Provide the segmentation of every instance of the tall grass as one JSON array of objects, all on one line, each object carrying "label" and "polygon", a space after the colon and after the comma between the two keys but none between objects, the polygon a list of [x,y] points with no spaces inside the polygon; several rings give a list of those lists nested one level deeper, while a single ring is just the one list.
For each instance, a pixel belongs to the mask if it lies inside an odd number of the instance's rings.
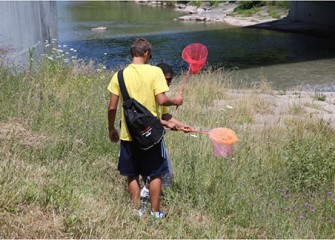
[{"label": "tall grass", "polygon": [[[174,186],[163,190],[162,209],[168,212],[167,218],[158,222],[151,222],[148,218],[139,219],[133,215],[125,181],[117,172],[118,145],[110,143],[107,136],[107,113],[108,92],[105,88],[114,72],[88,64],[64,65],[61,60],[46,58],[32,71],[14,73],[3,66],[0,70],[1,83],[0,134],[0,238],[7,238],[314,238],[335,238],[335,206],[335,153],[334,149],[335,137],[334,130],[328,123],[313,117],[293,106],[282,111],[283,116],[275,120],[259,122],[258,118],[277,114],[277,105],[269,102],[258,90],[262,89],[273,96],[273,92],[266,88],[244,90],[231,88],[231,79],[228,73],[221,71],[208,71],[190,78],[185,90],[185,104],[177,109],[171,108],[173,116],[201,130],[211,129],[217,127],[228,127],[236,132],[240,140],[234,147],[234,157],[218,158],[213,156],[212,146],[207,135],[170,132],[166,135],[166,144],[172,158],[176,175]],[[180,89],[184,79],[182,75],[173,82],[171,94],[176,94]]]}]

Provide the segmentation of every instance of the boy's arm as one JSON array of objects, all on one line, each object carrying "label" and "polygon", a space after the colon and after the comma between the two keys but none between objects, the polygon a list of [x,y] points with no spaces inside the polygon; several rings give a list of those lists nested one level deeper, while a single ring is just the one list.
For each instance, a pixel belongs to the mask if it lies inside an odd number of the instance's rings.
[{"label": "boy's arm", "polygon": [[166,96],[164,92],[162,93],[160,93],[155,96],[156,98],[157,103],[162,106],[173,106],[171,105],[179,106],[183,104],[183,96],[180,94],[174,97],[175,98],[170,98],[167,96]]},{"label": "boy's arm", "polygon": [[160,120],[163,126],[168,129],[171,130],[176,131],[177,129],[178,131],[177,126],[175,123],[165,120],[162,119]]},{"label": "boy's arm", "polygon": [[119,135],[117,131],[114,126],[115,122],[116,115],[118,102],[118,96],[112,93],[110,95],[110,101],[108,107],[108,125],[109,137],[112,142],[118,142],[119,138]]},{"label": "boy's arm", "polygon": [[162,116],[162,120],[166,121],[175,126],[176,130],[180,130],[186,132],[194,132],[195,130],[190,126],[181,122],[173,117],[171,114],[163,114]]}]

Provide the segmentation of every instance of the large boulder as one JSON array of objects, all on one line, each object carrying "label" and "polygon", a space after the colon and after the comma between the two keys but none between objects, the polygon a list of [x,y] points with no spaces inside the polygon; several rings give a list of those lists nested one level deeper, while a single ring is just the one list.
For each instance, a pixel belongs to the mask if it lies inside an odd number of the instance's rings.
[{"label": "large boulder", "polygon": [[185,12],[189,12],[189,13],[193,14],[197,12],[197,7],[195,6],[186,6],[184,10]]},{"label": "large boulder", "polygon": [[201,8],[205,10],[209,10],[211,8],[212,4],[209,2],[202,2],[199,8]]},{"label": "large boulder", "polygon": [[178,18],[178,20],[183,21],[207,21],[209,20],[205,17],[207,16],[192,15],[188,15],[186,16],[182,16]]}]

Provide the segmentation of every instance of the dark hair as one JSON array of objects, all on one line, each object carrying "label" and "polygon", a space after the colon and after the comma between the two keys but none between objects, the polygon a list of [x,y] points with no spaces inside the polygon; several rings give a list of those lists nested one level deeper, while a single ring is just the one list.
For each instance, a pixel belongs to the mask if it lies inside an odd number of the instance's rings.
[{"label": "dark hair", "polygon": [[138,38],[134,40],[130,48],[130,51],[131,57],[143,57],[145,52],[149,51],[150,53],[151,51],[152,46],[150,42],[143,38]]},{"label": "dark hair", "polygon": [[160,63],[156,65],[161,68],[164,74],[165,75],[169,73],[174,74],[173,70],[171,66],[165,63]]}]

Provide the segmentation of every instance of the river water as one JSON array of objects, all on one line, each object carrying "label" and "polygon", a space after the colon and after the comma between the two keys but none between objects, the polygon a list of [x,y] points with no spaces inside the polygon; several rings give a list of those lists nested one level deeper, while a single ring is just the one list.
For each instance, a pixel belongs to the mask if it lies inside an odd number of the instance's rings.
[{"label": "river water", "polygon": [[[117,69],[130,63],[129,46],[136,36],[142,36],[148,39],[153,45],[153,53],[152,64],[164,61],[173,66],[176,73],[187,70],[187,65],[181,57],[182,50],[189,44],[197,42],[204,44],[208,49],[208,60],[207,65],[216,68],[223,68],[229,70],[235,84],[254,84],[266,78],[275,89],[285,89],[298,88],[304,90],[327,91],[335,91],[335,40],[291,33],[278,32],[269,30],[231,27],[222,23],[185,22],[177,21],[176,18],[185,14],[166,7],[152,7],[132,2],[99,1],[87,2],[71,1],[67,2],[59,1],[57,5],[58,15],[58,32],[60,45],[70,48],[75,48],[77,57],[88,60],[92,59],[110,69]],[[92,31],[93,27],[107,27],[107,31]]]}]

